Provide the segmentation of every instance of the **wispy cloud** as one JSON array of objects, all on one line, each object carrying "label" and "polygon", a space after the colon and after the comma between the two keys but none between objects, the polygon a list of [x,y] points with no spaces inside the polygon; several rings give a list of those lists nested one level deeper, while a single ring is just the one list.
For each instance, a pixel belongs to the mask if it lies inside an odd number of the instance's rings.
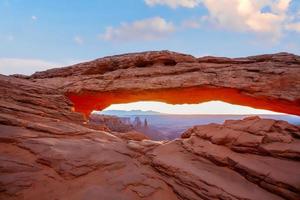
[{"label": "wispy cloud", "polygon": [[145,3],[150,6],[161,5],[165,5],[170,7],[174,9],[178,7],[193,8],[199,5],[201,1],[202,0],[145,0]]},{"label": "wispy cloud", "polygon": [[59,67],[63,66],[63,64],[47,61],[39,59],[31,59],[11,58],[0,58],[0,74],[8,75],[15,74],[21,74],[30,75],[37,71],[40,71],[52,68]]},{"label": "wispy cloud", "polygon": [[121,25],[117,27],[107,27],[105,32],[99,36],[101,39],[109,41],[122,41],[151,40],[163,38],[167,36],[171,33],[175,31],[175,28],[173,24],[160,17],[152,17],[154,18],[149,18],[132,22],[133,23],[121,23]]},{"label": "wispy cloud", "polygon": [[39,18],[35,15],[33,15],[30,17],[33,22],[37,21],[38,19]]},{"label": "wispy cloud", "polygon": [[75,36],[73,39],[76,44],[82,45],[84,42],[83,38],[79,36]]}]

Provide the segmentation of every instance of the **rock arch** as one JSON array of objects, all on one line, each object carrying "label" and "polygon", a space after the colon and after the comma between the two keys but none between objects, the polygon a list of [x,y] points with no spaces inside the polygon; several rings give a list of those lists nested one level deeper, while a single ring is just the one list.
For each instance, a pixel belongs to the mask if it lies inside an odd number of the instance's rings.
[{"label": "rock arch", "polygon": [[220,100],[225,102],[291,114],[300,115],[300,57],[292,54],[282,53],[241,58],[206,57],[198,58],[188,55],[167,51],[142,52],[141,53],[129,54],[107,57],[69,67],[39,72],[31,76],[36,82],[42,81],[62,91],[74,104],[74,110],[88,115],[92,110],[100,110],[112,104],[119,103],[124,103],[142,100],[150,100],[161,101],[173,104],[186,103],[199,103],[211,100]]}]

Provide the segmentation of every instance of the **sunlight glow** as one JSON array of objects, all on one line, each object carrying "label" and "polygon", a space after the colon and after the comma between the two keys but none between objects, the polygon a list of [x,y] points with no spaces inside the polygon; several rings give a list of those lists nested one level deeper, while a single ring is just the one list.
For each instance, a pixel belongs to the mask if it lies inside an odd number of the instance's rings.
[{"label": "sunlight glow", "polygon": [[158,112],[166,114],[225,114],[238,115],[261,114],[281,114],[283,113],[278,113],[267,110],[257,109],[251,108],[251,107],[235,105],[227,103],[220,101],[211,101],[203,103],[197,104],[178,104],[174,105],[161,102],[149,101],[141,101],[137,102],[122,104],[114,104],[104,109],[104,111],[109,110],[122,110],[126,111],[135,110],[149,111],[149,110]]}]

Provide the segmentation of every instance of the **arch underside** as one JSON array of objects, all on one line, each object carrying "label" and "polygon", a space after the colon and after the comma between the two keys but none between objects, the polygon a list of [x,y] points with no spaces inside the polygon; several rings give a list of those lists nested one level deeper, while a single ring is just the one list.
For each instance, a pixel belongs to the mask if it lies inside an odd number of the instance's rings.
[{"label": "arch underside", "polygon": [[187,88],[156,89],[150,90],[124,90],[104,92],[86,91],[82,91],[78,93],[66,93],[67,97],[74,103],[74,111],[83,113],[87,116],[94,110],[102,110],[113,104],[127,103],[139,101],[159,101],[171,104],[196,104],[214,100],[218,100],[233,104],[247,106],[255,108],[296,115],[300,115],[300,101],[298,100],[293,102],[281,99],[270,99],[266,97],[253,97],[243,93],[237,89],[227,88],[192,87]]}]

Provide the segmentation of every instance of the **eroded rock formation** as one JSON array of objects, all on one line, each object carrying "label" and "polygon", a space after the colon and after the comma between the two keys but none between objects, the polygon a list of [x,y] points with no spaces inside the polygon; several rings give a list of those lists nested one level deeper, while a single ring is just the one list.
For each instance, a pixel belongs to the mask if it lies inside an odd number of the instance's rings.
[{"label": "eroded rock formation", "polygon": [[[152,52],[140,54],[131,54],[106,58],[66,68],[37,73],[30,77],[16,76],[0,76],[0,199],[83,199],[149,199],[262,199],[300,199],[300,144],[300,128],[283,121],[255,118],[233,121],[227,121],[222,125],[213,124],[193,127],[185,132],[180,140],[157,142],[149,140],[136,141],[111,134],[108,130],[98,130],[88,124],[85,117],[73,109],[87,114],[93,109],[106,106],[112,103],[146,99],[188,103],[214,99],[226,100],[289,113],[299,114],[299,72],[300,68],[299,57],[288,54],[267,55],[240,59],[232,59],[209,57],[197,59],[190,56],[166,52]],[[192,97],[189,92],[194,92]]]},{"label": "eroded rock formation", "polygon": [[130,118],[122,118],[115,116],[96,114],[91,114],[89,120],[89,127],[94,129],[99,130],[105,131],[124,139],[138,140],[139,141],[146,139],[151,139],[142,132],[137,131],[135,128],[130,122]]},{"label": "eroded rock formation", "polygon": [[[88,114],[93,110],[100,110],[112,104],[131,102],[141,100],[154,100],[172,103],[198,103],[213,100],[220,100],[231,103],[267,109],[274,111],[300,115],[300,57],[292,54],[283,53],[234,59],[214,57],[205,57],[199,58],[167,51],[149,52],[108,57],[64,68],[50,70],[36,73],[29,77],[38,83],[50,85],[61,90],[73,101],[76,111]],[[179,99],[177,93],[181,94]]]}]

